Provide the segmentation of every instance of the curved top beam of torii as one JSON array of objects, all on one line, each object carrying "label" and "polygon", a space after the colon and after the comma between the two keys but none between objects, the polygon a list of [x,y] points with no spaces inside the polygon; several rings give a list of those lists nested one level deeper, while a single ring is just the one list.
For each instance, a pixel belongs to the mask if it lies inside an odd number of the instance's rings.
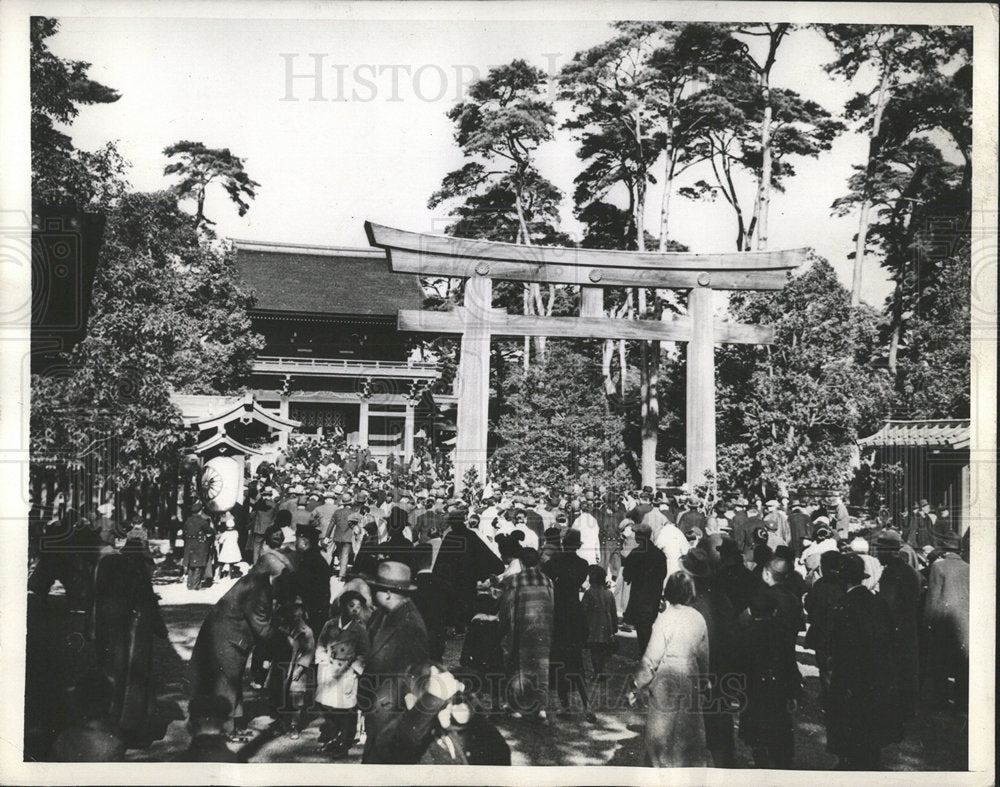
[{"label": "curved top beam of torii", "polygon": [[636,252],[544,246],[530,246],[410,232],[365,221],[365,228],[370,244],[385,249],[392,271],[467,278],[480,277],[559,284],[687,289],[699,287],[727,290],[776,290],[782,288],[793,270],[806,261],[809,249],[702,254],[686,252]]},{"label": "curved top beam of torii", "polygon": [[[402,310],[398,317],[400,330],[453,333],[462,335],[459,374],[458,430],[454,467],[456,492],[462,488],[467,470],[475,470],[479,479],[486,479],[487,457],[490,337],[495,336],[549,336],[683,341],[687,343],[687,482],[693,487],[714,475],[716,463],[714,364],[714,344],[731,342],[765,344],[774,342],[773,326],[724,323],[713,318],[712,290],[781,290],[794,269],[807,260],[808,249],[712,254],[613,251],[510,244],[408,232],[365,221],[365,229],[371,245],[385,249],[392,270],[414,274],[467,278],[464,305],[449,312]],[[492,307],[492,279],[581,286],[580,317],[513,316]],[[667,321],[614,319],[604,315],[604,287],[689,289],[687,315]],[[643,484],[655,484],[655,455],[643,452]]]}]

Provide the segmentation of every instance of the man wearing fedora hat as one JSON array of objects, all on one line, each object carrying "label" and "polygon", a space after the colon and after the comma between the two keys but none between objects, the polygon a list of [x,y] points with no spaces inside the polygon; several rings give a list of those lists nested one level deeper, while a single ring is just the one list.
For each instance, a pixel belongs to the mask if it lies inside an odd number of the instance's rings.
[{"label": "man wearing fedora hat", "polygon": [[901,739],[901,726],[898,713],[897,677],[892,660],[892,619],[888,604],[864,586],[865,565],[860,555],[848,554],[841,560],[840,575],[846,590],[843,598],[831,614],[829,636],[830,685],[827,700],[827,750],[840,758],[840,768],[850,770],[878,770],[880,749]]},{"label": "man wearing fedora hat", "polygon": [[[418,588],[411,580],[411,571],[408,565],[393,561],[384,561],[378,565],[375,576],[368,579],[376,609],[368,625],[371,647],[362,680],[363,690],[359,691],[359,705],[366,716],[374,712],[373,699],[380,691],[387,697],[394,711],[403,709],[403,700],[401,679],[411,665],[425,661],[429,656],[428,636],[424,622],[410,596]],[[370,747],[366,744],[366,756]]]}]

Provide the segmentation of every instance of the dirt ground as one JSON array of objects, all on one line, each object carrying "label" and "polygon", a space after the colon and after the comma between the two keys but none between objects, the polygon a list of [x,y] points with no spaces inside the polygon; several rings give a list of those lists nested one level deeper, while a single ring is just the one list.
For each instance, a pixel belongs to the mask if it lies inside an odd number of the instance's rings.
[{"label": "dirt ground", "polygon": [[[638,766],[642,765],[644,720],[642,711],[623,702],[625,682],[636,657],[634,636],[625,635],[611,665],[611,676],[605,687],[594,695],[593,705],[598,723],[587,723],[578,707],[567,719],[551,714],[547,725],[498,713],[489,716],[510,743],[514,765],[601,765]],[[189,740],[183,721],[186,711],[186,665],[199,628],[211,605],[229,587],[229,582],[199,591],[188,591],[181,582],[157,582],[162,612],[169,631],[169,641],[158,641],[155,652],[159,699],[163,715],[170,720],[165,737],[145,750],[129,750],[126,759],[137,762],[181,760]],[[964,770],[967,766],[968,717],[965,711],[953,708],[933,709],[922,706],[902,742],[883,749],[882,768],[889,770]],[[248,762],[332,762],[331,758],[317,750],[318,719],[314,719],[298,739],[269,732],[271,721],[263,695],[246,685],[245,704],[252,721],[250,742],[231,746]],[[827,771],[836,767],[836,758],[826,753],[824,720],[817,701],[818,679],[811,652],[799,648],[799,661],[807,692],[795,715],[795,769]],[[80,626],[67,612],[59,595],[49,597],[43,618],[51,636],[58,631],[66,643],[80,639],[72,631]],[[455,637],[448,642],[444,663],[456,665],[461,649],[461,638]],[[737,767],[754,767],[749,749],[737,740]],[[38,741],[26,741],[26,759],[43,756]],[[360,762],[361,746],[357,745],[341,763]]]}]

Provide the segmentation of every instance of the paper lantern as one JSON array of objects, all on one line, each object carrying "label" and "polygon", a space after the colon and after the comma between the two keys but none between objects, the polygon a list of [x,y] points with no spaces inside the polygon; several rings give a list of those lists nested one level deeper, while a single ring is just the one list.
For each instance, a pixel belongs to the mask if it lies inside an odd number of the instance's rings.
[{"label": "paper lantern", "polygon": [[200,495],[208,512],[217,513],[228,511],[234,507],[237,501],[242,482],[240,464],[232,458],[220,456],[209,460],[203,468],[200,479]]}]

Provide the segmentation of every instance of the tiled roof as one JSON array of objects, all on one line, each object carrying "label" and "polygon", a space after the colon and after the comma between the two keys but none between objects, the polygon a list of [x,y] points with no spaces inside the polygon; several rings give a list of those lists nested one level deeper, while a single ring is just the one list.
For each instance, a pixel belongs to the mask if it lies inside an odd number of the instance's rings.
[{"label": "tiled roof", "polygon": [[970,447],[970,420],[956,419],[954,420],[912,420],[908,421],[888,420],[876,434],[857,440],[860,446],[916,446],[961,449]]},{"label": "tiled roof", "polygon": [[381,316],[394,317],[400,309],[420,309],[425,298],[416,275],[393,273],[382,250],[306,246],[245,241],[234,241],[237,251],[237,267],[242,281],[254,289],[257,299],[255,309],[260,311],[313,314]]}]

